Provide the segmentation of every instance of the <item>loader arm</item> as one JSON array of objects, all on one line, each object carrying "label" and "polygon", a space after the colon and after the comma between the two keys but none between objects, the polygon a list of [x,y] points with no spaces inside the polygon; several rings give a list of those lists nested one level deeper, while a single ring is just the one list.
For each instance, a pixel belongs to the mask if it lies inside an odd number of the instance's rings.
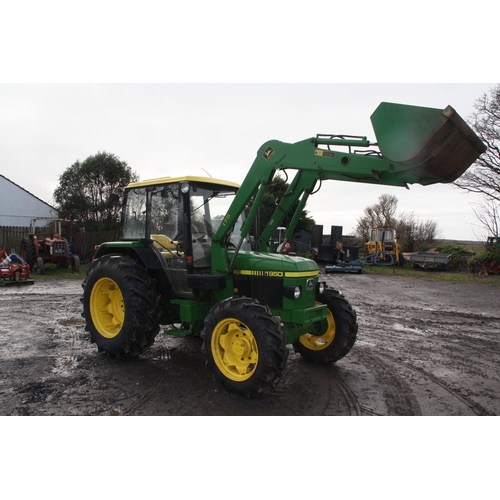
[{"label": "loader arm", "polygon": [[[325,179],[406,187],[410,184],[428,185],[453,182],[487,149],[471,129],[450,106],[443,110],[388,103],[381,103],[371,118],[378,143],[371,143],[364,137],[321,135],[292,144],[274,140],[266,142],[258,151],[256,158],[213,240],[213,272],[229,272],[234,258],[230,262],[225,247],[226,238],[233,229],[234,222],[252,199],[252,206],[240,233],[242,239],[248,235],[262,198],[277,171],[296,170],[296,174],[260,237],[259,251],[267,251],[269,238],[298,201],[299,202],[285,236],[288,240],[292,236],[307,199]],[[337,150],[332,147],[344,147],[347,152]]]}]

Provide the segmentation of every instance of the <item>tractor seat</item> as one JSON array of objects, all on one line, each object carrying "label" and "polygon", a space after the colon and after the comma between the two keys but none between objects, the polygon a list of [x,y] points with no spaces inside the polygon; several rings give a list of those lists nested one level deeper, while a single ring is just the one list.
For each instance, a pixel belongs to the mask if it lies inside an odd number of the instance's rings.
[{"label": "tractor seat", "polygon": [[152,234],[151,237],[154,241],[155,247],[159,249],[162,254],[165,258],[184,257],[184,252],[177,252],[179,242],[171,240],[167,235],[161,234]]}]

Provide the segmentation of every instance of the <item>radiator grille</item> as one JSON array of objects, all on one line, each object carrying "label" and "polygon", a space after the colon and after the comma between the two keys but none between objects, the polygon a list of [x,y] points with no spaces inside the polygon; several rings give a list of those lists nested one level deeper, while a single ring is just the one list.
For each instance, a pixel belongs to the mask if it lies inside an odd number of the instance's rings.
[{"label": "radiator grille", "polygon": [[234,285],[238,290],[239,294],[254,298],[263,304],[267,305],[272,308],[281,309],[283,308],[283,281],[281,278],[259,277],[240,277],[235,277]]},{"label": "radiator grille", "polygon": [[54,241],[53,244],[53,249],[54,255],[67,255],[66,247],[67,243],[63,240],[58,240],[60,241]]}]

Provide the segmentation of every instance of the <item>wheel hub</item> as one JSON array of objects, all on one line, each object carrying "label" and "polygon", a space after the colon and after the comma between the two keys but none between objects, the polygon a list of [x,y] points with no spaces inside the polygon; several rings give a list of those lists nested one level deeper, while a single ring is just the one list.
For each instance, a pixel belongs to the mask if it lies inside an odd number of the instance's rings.
[{"label": "wheel hub", "polygon": [[117,284],[110,278],[101,278],[95,283],[90,296],[90,311],[95,327],[102,336],[106,338],[114,338],[119,334],[123,325],[125,316],[125,309],[123,296],[121,291]]},{"label": "wheel hub", "polygon": [[334,340],[336,331],[336,327],[334,319],[332,314],[329,309],[327,313],[327,318],[328,326],[327,331],[321,336],[316,336],[312,334],[305,334],[300,337],[299,341],[306,347],[311,350],[322,350],[329,346]]},{"label": "wheel hub", "polygon": [[239,335],[236,335],[237,338],[232,342],[232,349],[235,356],[243,358],[249,355],[251,352],[252,347],[248,339],[244,337],[240,337]]},{"label": "wheel hub", "polygon": [[231,318],[227,318],[219,323],[214,330],[211,341],[215,362],[220,371],[229,379],[240,382],[246,380],[251,377],[257,365],[259,355],[256,341],[250,329],[238,320]]}]

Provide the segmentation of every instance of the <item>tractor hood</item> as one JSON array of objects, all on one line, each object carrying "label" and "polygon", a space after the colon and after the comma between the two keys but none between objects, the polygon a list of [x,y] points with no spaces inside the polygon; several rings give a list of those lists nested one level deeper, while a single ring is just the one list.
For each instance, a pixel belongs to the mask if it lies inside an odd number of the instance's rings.
[{"label": "tractor hood", "polygon": [[312,260],[301,257],[294,257],[281,254],[275,254],[269,253],[240,251],[236,259],[234,266],[234,273],[242,275],[291,278],[310,277],[317,276],[319,272],[317,264]]}]

